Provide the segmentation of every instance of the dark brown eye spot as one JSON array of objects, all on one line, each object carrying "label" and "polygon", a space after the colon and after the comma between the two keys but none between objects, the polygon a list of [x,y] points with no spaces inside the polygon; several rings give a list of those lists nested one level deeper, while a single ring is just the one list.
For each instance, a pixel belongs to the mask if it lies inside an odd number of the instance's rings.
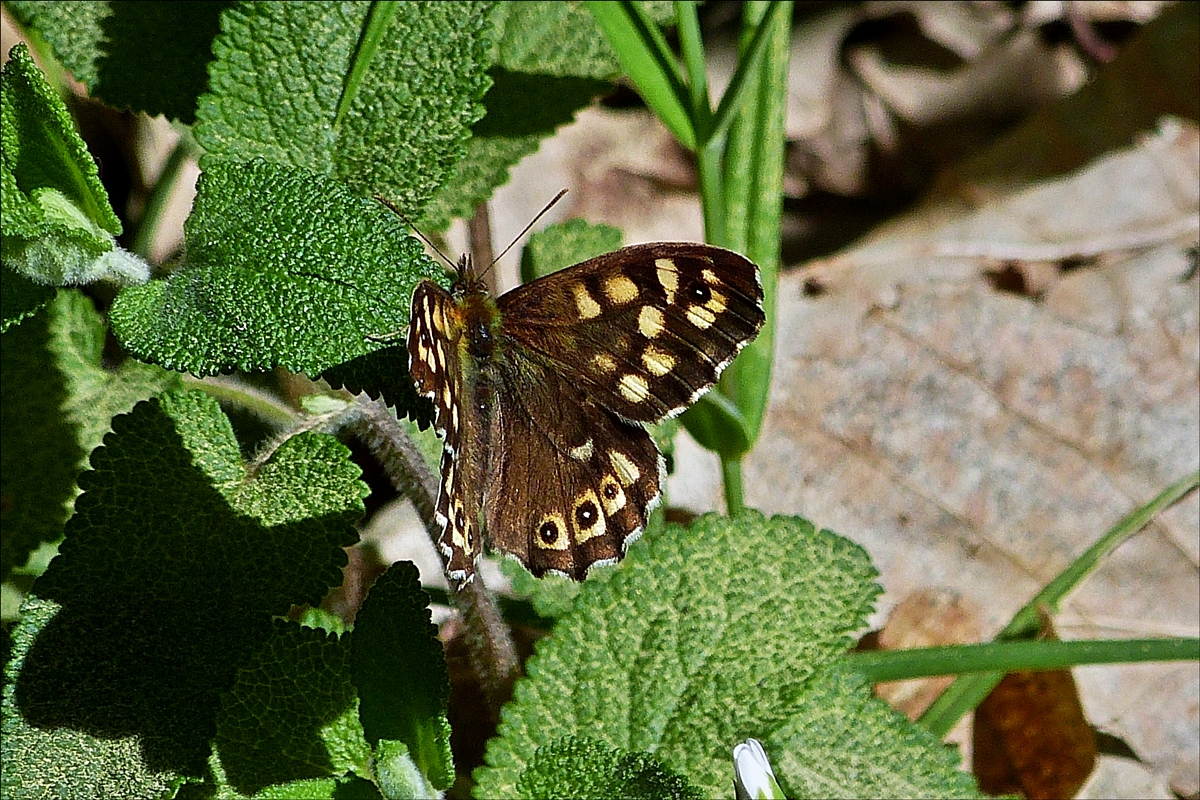
[{"label": "dark brown eye spot", "polygon": [[602,489],[605,499],[610,500],[614,500],[618,495],[619,491],[615,481],[608,482]]},{"label": "dark brown eye spot", "polygon": [[455,527],[460,530],[464,528],[465,522],[463,513],[461,509],[457,509],[455,513]]},{"label": "dark brown eye spot", "polygon": [[592,501],[588,500],[577,507],[575,512],[576,516],[576,520],[579,527],[586,530],[591,528],[595,523],[598,517],[598,510],[596,506]]},{"label": "dark brown eye spot", "polygon": [[706,304],[711,298],[711,292],[707,284],[703,282],[697,281],[690,286],[688,290],[688,296],[695,302],[701,304]]},{"label": "dark brown eye spot", "polygon": [[559,530],[556,523],[548,520],[541,524],[538,534],[543,543],[547,545],[552,545],[557,541],[559,534]]}]

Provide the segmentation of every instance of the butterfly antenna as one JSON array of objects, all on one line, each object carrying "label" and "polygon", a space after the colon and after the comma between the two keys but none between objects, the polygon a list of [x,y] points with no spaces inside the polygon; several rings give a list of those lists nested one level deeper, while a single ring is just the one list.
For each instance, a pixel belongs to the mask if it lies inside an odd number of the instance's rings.
[{"label": "butterfly antenna", "polygon": [[401,218],[425,244],[438,254],[451,269],[457,269],[454,263],[441,251],[439,247],[422,233],[407,215],[402,212],[392,203],[381,195],[375,194],[375,199],[384,205]]},{"label": "butterfly antenna", "polygon": [[530,229],[569,191],[565,188],[557,193],[547,204],[525,227],[501,253],[493,259],[492,263],[488,267],[489,270],[505,255],[509,252],[516,243],[521,240]]}]

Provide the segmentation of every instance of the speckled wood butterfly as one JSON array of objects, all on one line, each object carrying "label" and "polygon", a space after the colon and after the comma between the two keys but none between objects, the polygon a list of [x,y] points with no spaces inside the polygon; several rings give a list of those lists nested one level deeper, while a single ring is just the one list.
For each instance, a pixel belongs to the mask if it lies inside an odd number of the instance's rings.
[{"label": "speckled wood butterfly", "polygon": [[762,292],[757,266],[736,253],[699,243],[658,243],[625,247],[521,286],[493,300],[465,256],[459,263],[457,278],[450,293],[428,279],[414,289],[408,338],[409,367],[418,391],[432,399],[436,409],[435,428],[444,441],[436,516],[451,579],[470,581],[485,535],[493,547],[516,557],[538,576],[553,571],[581,581],[591,566],[618,561],[644,529],[649,513],[662,498],[663,460],[644,425],[679,414],[714,384],[722,370],[763,325]]}]

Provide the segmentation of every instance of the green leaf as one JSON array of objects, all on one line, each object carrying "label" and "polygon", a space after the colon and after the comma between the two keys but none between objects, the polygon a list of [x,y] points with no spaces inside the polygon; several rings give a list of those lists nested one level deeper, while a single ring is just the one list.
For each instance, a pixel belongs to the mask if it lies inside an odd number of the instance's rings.
[{"label": "green leaf", "polygon": [[402,742],[413,762],[435,789],[446,789],[455,779],[449,744],[449,724],[445,714],[450,685],[444,655],[428,607],[429,599],[420,586],[418,570],[409,562],[399,562],[375,583],[356,618],[352,642],[352,672],[361,702],[360,714],[366,739],[374,746],[385,740]]},{"label": "green leaf", "polygon": [[622,246],[623,233],[620,229],[603,224],[592,225],[581,219],[573,219],[560,224],[549,226],[544,230],[531,236],[522,253],[521,262],[522,282],[528,282],[602,254],[618,249]]},{"label": "green leaf", "polygon": [[[765,324],[754,341],[743,350],[722,376],[719,388],[738,406],[744,418],[750,444],[757,440],[766,411],[774,353],[775,311],[779,271],[782,207],[782,186],[786,137],[784,124],[791,23],[791,3],[746,5],[747,22],[765,26],[758,41],[765,50],[757,68],[744,73],[741,107],[733,113],[724,160],[724,208],[718,209],[727,225],[725,240],[712,242],[743,253],[759,266],[764,293]],[[721,113],[726,114],[733,109],[723,99]],[[743,50],[749,49],[751,42],[743,41]]]},{"label": "green leaf", "polygon": [[371,753],[358,720],[358,702],[350,675],[350,640],[276,619],[270,640],[239,672],[233,688],[226,694],[217,717],[216,745],[227,783],[241,794],[255,794],[267,786],[325,777],[341,777],[351,772],[365,778],[371,776]]},{"label": "green leaf", "polygon": [[[83,647],[73,652],[76,644],[87,644],[90,635],[102,636],[111,632],[105,625],[92,632],[77,626],[72,637],[62,626],[63,606],[33,596],[22,606],[22,620],[13,628],[13,652],[5,667],[6,678],[0,734],[0,766],[5,797],[110,798],[114,800],[169,796],[182,781],[167,763],[148,760],[141,738],[127,729],[129,710],[111,687],[101,687],[115,665],[86,660],[96,656],[95,647]],[[89,689],[101,689],[101,693],[89,698],[84,708],[69,708],[68,698],[55,698],[51,693],[70,687],[73,701]],[[93,703],[107,699],[120,699],[122,704],[101,716]],[[30,681],[48,680],[51,692],[27,685]],[[162,737],[156,734],[148,749],[153,751]]]},{"label": "green leaf", "polygon": [[[562,2],[558,0],[540,0],[536,2],[506,2],[498,4],[495,17],[497,36],[496,62],[507,70],[562,77],[567,76],[610,81],[620,76],[620,65],[615,54],[602,34],[592,14],[579,2]],[[672,11],[670,2],[645,3],[647,13],[654,19],[661,22],[671,17]]]},{"label": "green leaf", "polygon": [[98,176],[98,168],[75,129],[66,107],[37,68],[24,44],[14,47],[0,77],[0,182],[0,208],[5,222],[0,240],[0,254],[5,266],[38,283],[57,285],[112,279],[124,283],[144,280],[149,270],[145,263],[115,245],[115,237],[122,229]]},{"label": "green leaf", "polygon": [[172,392],[113,419],[113,431],[91,457],[92,469],[78,479],[82,491],[59,553],[35,585],[14,635],[16,653],[9,669],[3,717],[3,783],[54,796],[147,796],[146,786],[204,774],[221,694],[232,687],[237,673],[271,637],[271,617],[285,613],[293,604],[318,603],[330,586],[338,584],[366,492],[347,449],[330,436],[305,433],[289,439],[251,474],[243,464],[230,425],[214,400],[198,393]]},{"label": "green leaf", "polygon": [[524,798],[622,798],[654,800],[661,798],[702,798],[702,794],[684,779],[663,766],[652,756],[646,753],[625,753],[608,747],[592,739],[568,737],[539,749],[533,762],[521,773],[517,791]]},{"label": "green leaf", "polygon": [[210,797],[214,800],[274,800],[378,800],[382,798],[378,787],[371,781],[353,774],[341,777],[301,779],[265,786],[251,796],[239,792],[230,785],[221,762],[215,753],[209,759],[209,773],[204,782],[186,787],[175,796],[180,798],[197,797]]},{"label": "green leaf", "polygon": [[[509,169],[526,155],[535,151],[540,143],[596,97],[611,90],[610,80],[619,75],[618,63],[591,16],[578,2],[556,2],[497,2],[493,16],[498,33],[495,51],[496,66],[489,73],[494,83],[484,99],[487,114],[473,126],[466,157],[423,213],[419,225],[432,229],[442,228],[453,218],[470,216],[478,204],[489,198],[495,188],[508,180]],[[671,3],[647,3],[651,16],[661,20],[671,16]]]},{"label": "green leaf", "polygon": [[0,267],[0,333],[6,332],[12,327],[30,317],[50,302],[55,296],[55,288],[39,284],[7,268]]},{"label": "green leaf", "polygon": [[507,182],[510,168],[526,155],[536,151],[541,141],[572,120],[577,111],[611,88],[609,84],[586,78],[564,77],[515,72],[495,67],[489,74],[494,84],[483,99],[487,114],[472,127],[472,139],[467,143],[467,154],[455,172],[438,191],[430,205],[424,211],[418,226],[429,229],[441,229],[454,217],[470,217],[476,205],[488,199],[495,188]]},{"label": "green leaf", "polygon": [[152,3],[88,2],[10,2],[5,5],[22,25],[51,45],[58,60],[88,87],[90,95],[115,108],[144,112],[151,116],[161,114],[189,125],[194,121],[196,102],[208,83],[207,66],[212,57],[212,41],[219,31],[221,11],[235,4],[228,2],[178,2]]},{"label": "green leaf", "polygon": [[670,524],[660,533],[647,535],[607,583],[584,582],[573,611],[558,620],[553,636],[541,643],[503,716],[499,736],[488,745],[485,767],[477,771],[479,796],[513,796],[520,775],[543,743],[566,736],[590,736],[617,750],[648,752],[711,796],[729,793],[732,779],[731,747],[750,736],[761,738],[797,713],[792,701],[813,674],[848,649],[852,633],[862,627],[878,590],[869,561],[859,546],[801,520],[747,513],[733,519],[705,516],[687,529]]},{"label": "green leaf", "polygon": [[713,451],[726,458],[735,458],[747,452],[752,445],[747,436],[745,422],[738,408],[717,389],[704,395],[679,418],[682,424],[702,447]]},{"label": "green leaf", "polygon": [[957,768],[961,760],[958,753],[875,697],[870,684],[850,671],[837,666],[815,677],[794,700],[798,713],[762,741],[788,798],[869,797],[982,797],[971,777]]},{"label": "green leaf", "polygon": [[384,739],[379,741],[376,750],[376,767],[378,784],[384,797],[401,799],[438,797],[438,793],[431,787],[414,761],[406,744],[400,741]]},{"label": "green leaf", "polygon": [[[260,158],[343,181],[358,195],[384,194],[414,218],[463,157],[471,125],[481,116],[491,45],[489,3],[397,3],[386,32],[372,53],[359,49],[372,6],[361,3],[259,3],[241,4],[222,15],[222,32],[212,45],[216,58],[210,68],[210,92],[200,98],[195,137],[211,154],[234,162]],[[369,56],[370,68],[364,70],[360,60]]]},{"label": "green leaf", "polygon": [[230,369],[263,370],[278,366],[310,375],[386,346],[367,337],[405,330],[411,293],[419,279],[441,273],[393,213],[377,202],[354,196],[338,182],[260,161],[238,166],[209,159],[185,230],[187,261],[169,279],[127,289],[117,299],[110,315],[115,334],[135,356],[171,368],[206,375]]},{"label": "green leaf", "polygon": [[20,567],[38,545],[59,539],[76,493],[75,478],[86,466],[86,455],[98,446],[114,415],[129,410],[137,402],[178,383],[178,376],[128,359],[114,372],[101,367],[105,328],[90,299],[77,292],[62,290],[48,309],[0,336],[0,390],[4,394],[0,412],[0,482],[6,506],[0,525],[4,546],[0,553],[0,573],[5,579],[14,567]]}]

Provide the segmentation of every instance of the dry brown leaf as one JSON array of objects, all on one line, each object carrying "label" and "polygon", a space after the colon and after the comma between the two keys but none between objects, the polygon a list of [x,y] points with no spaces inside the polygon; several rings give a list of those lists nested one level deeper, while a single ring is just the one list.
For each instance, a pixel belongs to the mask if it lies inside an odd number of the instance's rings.
[{"label": "dry brown leaf", "polygon": [[[1012,672],[1005,676],[974,712],[972,755],[973,771],[983,791],[992,795],[1016,793],[1033,800],[1074,797],[1094,768],[1097,752],[1096,737],[1083,712],[1076,684],[1070,670]],[[1042,619],[1042,639],[1057,640],[1051,619]]]},{"label": "dry brown leaf", "polygon": [[[847,252],[781,281],[776,378],[766,430],[746,463],[748,502],[771,512],[799,513],[864,543],[883,575],[885,613],[899,598],[926,587],[942,587],[983,604],[987,631],[995,631],[1036,591],[1126,513],[1200,464],[1199,286],[1184,245],[1195,244],[1200,207],[1197,197],[1198,132],[1191,123],[1166,122],[1161,133],[1065,178],[1039,185],[955,217],[944,208],[922,209]],[[1117,552],[1068,601],[1056,623],[1067,638],[1196,635],[1200,622],[1200,504],[1194,494]],[[1195,664],[1084,668],[1077,673],[1090,720],[1120,736],[1185,791],[1196,782],[1199,731]],[[1090,254],[1097,261],[1051,279],[1043,301],[994,291],[985,274],[999,263],[1033,256],[1050,260]],[[1098,297],[1077,288],[1084,279],[1110,287]],[[825,292],[815,298],[805,293],[816,282]]]}]

